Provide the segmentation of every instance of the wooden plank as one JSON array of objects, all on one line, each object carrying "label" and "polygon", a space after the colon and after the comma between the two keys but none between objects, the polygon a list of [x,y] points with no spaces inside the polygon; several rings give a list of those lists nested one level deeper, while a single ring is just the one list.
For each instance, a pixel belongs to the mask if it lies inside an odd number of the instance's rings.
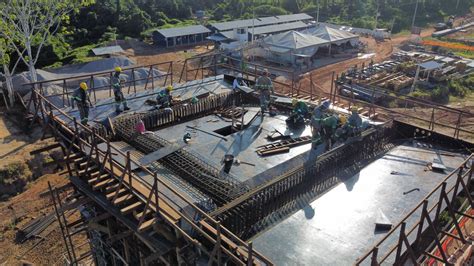
[{"label": "wooden plank", "polygon": [[146,221],[142,223],[138,229],[139,232],[142,232],[152,227],[155,222],[156,222],[156,218],[152,218],[152,219]]},{"label": "wooden plank", "polygon": [[[239,254],[245,257],[246,258],[248,258],[248,254],[246,250],[242,249],[242,247],[237,245],[223,234],[221,234],[221,240],[228,246],[230,250],[234,250]],[[206,230],[210,232],[214,235],[217,236],[217,230],[204,221],[200,221],[199,224]]]},{"label": "wooden plank", "polygon": [[121,209],[121,213],[125,215],[131,212],[144,205],[142,202],[138,201],[136,202],[131,204],[126,207],[125,207]]},{"label": "wooden plank", "polygon": [[[161,199],[159,197],[158,202],[158,204],[160,208],[160,212],[164,212],[162,214],[166,215],[176,221],[178,221],[181,217],[181,215],[173,208],[167,203]],[[138,192],[142,195],[146,197],[150,194],[150,190],[139,182],[132,182],[134,190]],[[121,176],[123,172],[116,167],[113,167],[113,172],[116,177]],[[150,204],[150,207],[155,211],[156,211],[154,206],[158,205],[157,204],[154,197],[152,197],[151,201],[154,205]],[[129,185],[128,181],[129,179],[127,174],[126,174],[123,182]],[[110,171],[108,163],[105,168],[109,170]]]},{"label": "wooden plank", "polygon": [[43,147],[39,149],[34,150],[30,152],[30,155],[34,155],[50,150],[61,147],[61,145],[60,144],[56,142],[56,143]]},{"label": "wooden plank", "polygon": [[125,194],[127,195],[122,195],[124,196],[119,197],[113,202],[115,205],[119,205],[126,202],[127,201],[132,199],[133,195],[129,194]]},{"label": "wooden plank", "polygon": [[87,183],[91,184],[102,181],[106,180],[104,179],[109,179],[110,176],[107,174],[101,174],[103,175],[93,177],[87,181],[89,182]]},{"label": "wooden plank", "polygon": [[139,160],[140,164],[143,166],[145,166],[150,164],[161,159],[166,156],[171,154],[181,149],[187,145],[185,144],[171,144],[173,145],[166,146],[159,149],[145,156]]},{"label": "wooden plank", "polygon": [[93,185],[93,190],[98,190],[102,188],[115,182],[115,180],[111,178],[110,178]]},{"label": "wooden plank", "polygon": [[[113,198],[116,195],[117,191],[113,191],[111,192],[107,194],[106,193],[106,198],[109,200]],[[120,188],[122,189],[118,190],[118,194],[119,196],[127,191],[127,189],[125,188]]]}]

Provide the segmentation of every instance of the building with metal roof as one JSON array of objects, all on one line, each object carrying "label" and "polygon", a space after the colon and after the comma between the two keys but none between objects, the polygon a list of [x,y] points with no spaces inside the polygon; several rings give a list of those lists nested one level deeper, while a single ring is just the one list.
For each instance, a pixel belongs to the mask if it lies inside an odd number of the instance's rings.
[{"label": "building with metal roof", "polygon": [[296,22],[280,24],[276,25],[263,26],[263,27],[250,28],[248,29],[249,39],[251,40],[253,35],[255,37],[252,39],[257,39],[270,35],[293,30],[303,30],[308,28],[312,25],[301,21],[296,21]]},{"label": "building with metal roof", "polygon": [[228,31],[237,28],[254,27],[258,27],[286,23],[300,21],[306,22],[313,19],[313,17],[305,13],[300,13],[298,14],[294,14],[278,16],[266,17],[258,18],[254,19],[238,20],[217,23],[213,23],[210,25],[213,30],[217,32]]},{"label": "building with metal roof", "polygon": [[152,35],[154,43],[159,46],[164,47],[169,47],[185,45],[191,45],[201,43],[207,41],[206,37],[207,38],[211,32],[209,29],[201,25],[194,25],[190,26],[165,29],[158,29],[153,31]]}]

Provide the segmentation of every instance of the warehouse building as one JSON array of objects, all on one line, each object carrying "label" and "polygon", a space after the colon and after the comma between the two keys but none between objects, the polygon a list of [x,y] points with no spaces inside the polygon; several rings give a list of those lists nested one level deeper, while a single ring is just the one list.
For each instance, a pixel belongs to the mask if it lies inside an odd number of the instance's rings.
[{"label": "warehouse building", "polygon": [[206,37],[207,38],[211,32],[209,29],[201,25],[192,25],[192,26],[164,29],[158,29],[152,32],[152,36],[154,44],[160,47],[172,47],[186,45],[193,45],[205,42],[207,41]]}]

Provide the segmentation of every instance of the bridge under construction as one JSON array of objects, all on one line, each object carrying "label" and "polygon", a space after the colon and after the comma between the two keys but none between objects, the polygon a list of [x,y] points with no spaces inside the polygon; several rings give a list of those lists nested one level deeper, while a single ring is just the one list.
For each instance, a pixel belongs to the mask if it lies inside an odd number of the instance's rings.
[{"label": "bridge under construction", "polygon": [[[473,218],[472,188],[474,133],[463,127],[462,120],[474,114],[406,97],[397,99],[407,108],[390,109],[338,94],[335,83],[328,94],[312,82],[303,86],[293,74],[287,82],[274,81],[277,90],[286,92],[276,96],[275,106],[278,111],[274,116],[262,114],[256,94],[232,91],[233,76],[241,72],[250,84],[261,73],[261,66],[247,62],[244,71],[222,55],[215,54],[187,59],[181,73],[172,73],[172,62],[140,67],[150,69],[147,79],[127,81],[125,89],[130,111],[115,115],[111,86],[94,87],[94,79],[111,76],[110,72],[25,84],[32,89],[23,106],[31,113],[32,121],[42,124],[46,137],[53,137],[56,143],[42,150],[61,149],[71,182],[66,188],[50,188],[63,236],[68,264],[79,264],[88,258],[97,264],[170,265],[206,264],[211,265],[285,265],[302,264],[313,265],[350,264],[459,263],[472,243],[472,231],[469,226]],[[285,121],[291,113],[291,98],[297,98],[313,107],[324,101],[331,101],[331,112],[346,116],[353,105],[359,107],[366,126],[360,135],[336,142],[329,148],[325,145],[313,146],[308,136],[312,133],[308,126],[299,130],[288,129]],[[94,106],[91,110],[88,127],[79,122],[79,114],[71,97],[72,91],[83,80],[90,84]],[[174,85],[173,97],[180,100],[168,109],[156,109],[150,102],[160,90],[170,84]],[[87,243],[77,244],[74,237],[80,233],[87,233]],[[446,123],[441,118],[447,115],[459,117],[457,124]],[[449,249],[447,244],[454,241],[463,252],[458,254]],[[77,245],[89,245],[90,251],[78,255]],[[69,212],[80,213],[78,220],[70,221]],[[143,122],[146,132],[138,132],[136,126]],[[128,68],[132,76],[136,68]]]}]

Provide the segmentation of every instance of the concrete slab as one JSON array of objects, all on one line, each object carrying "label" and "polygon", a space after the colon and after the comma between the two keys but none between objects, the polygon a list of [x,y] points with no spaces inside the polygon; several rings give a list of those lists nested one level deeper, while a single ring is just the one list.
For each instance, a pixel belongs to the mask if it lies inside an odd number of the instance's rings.
[{"label": "concrete slab", "polygon": [[[223,75],[221,75],[199,80],[197,80],[175,85],[172,94],[175,99],[186,100],[202,95],[217,94],[231,90],[231,85],[225,81]],[[89,124],[92,125],[95,123],[101,123],[109,117],[114,118],[119,115],[115,112],[115,104],[113,94],[110,98],[99,100],[95,103],[94,108],[90,108],[89,120]],[[125,113],[143,112],[147,112],[155,108],[145,103],[147,99],[156,97],[156,95],[164,88],[158,87],[155,88],[126,95],[128,105],[131,110]],[[66,107],[66,108],[61,109],[70,116],[76,118],[80,123],[79,112],[77,108]],[[57,114],[68,124],[73,123],[68,119],[64,118],[62,114]],[[127,88],[123,88],[123,92],[126,93]]]},{"label": "concrete slab", "polygon": [[[231,120],[222,118],[216,115],[211,115],[156,131],[157,135],[171,142],[180,142],[185,133],[190,133],[192,137],[185,149],[196,154],[212,165],[220,169],[224,166],[220,163],[226,154],[232,154],[237,159],[247,162],[250,162],[256,166],[246,164],[234,165],[231,169],[230,173],[241,182],[248,180],[256,175],[265,171],[311,149],[311,144],[304,145],[292,148],[289,153],[282,154],[264,157],[260,157],[255,151],[257,147],[270,143],[266,138],[267,134],[276,129],[284,134],[295,137],[311,135],[311,131],[309,126],[298,131],[293,131],[286,128],[285,119],[288,117],[281,115],[273,117],[259,115],[242,131],[231,134],[226,136],[222,135],[227,141],[221,139],[188,127],[189,126],[204,130],[210,132],[214,132],[231,125]],[[258,111],[260,108],[251,108],[249,112]]]},{"label": "concrete slab", "polygon": [[[374,230],[378,210],[383,211],[389,220],[396,224],[434,188],[447,174],[429,171],[425,171],[426,166],[436,158],[447,167],[447,172],[451,171],[461,164],[466,156],[458,155],[452,156],[426,144],[415,144],[407,143],[396,147],[364,168],[359,172],[314,201],[306,204],[298,211],[286,219],[264,232],[253,238],[254,247],[271,259],[278,265],[351,265],[387,232]],[[397,242],[395,235],[387,240],[384,245],[390,246]],[[419,187],[419,191],[403,195],[403,192]],[[415,223],[415,219],[408,219],[407,229]]]}]

